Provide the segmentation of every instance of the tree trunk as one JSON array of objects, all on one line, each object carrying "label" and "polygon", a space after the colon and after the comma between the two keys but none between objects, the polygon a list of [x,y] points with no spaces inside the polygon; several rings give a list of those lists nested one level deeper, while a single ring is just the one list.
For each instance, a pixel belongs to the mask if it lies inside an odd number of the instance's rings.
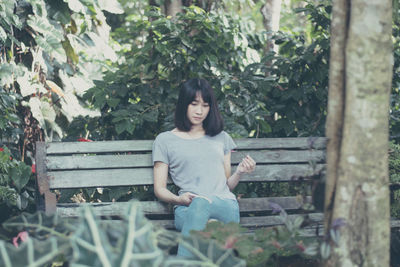
[{"label": "tree trunk", "polygon": [[328,232],[336,219],[344,218],[346,225],[340,228],[341,236],[339,244],[335,247],[329,260],[325,262],[325,266],[389,266],[390,252],[390,228],[388,162],[388,136],[389,102],[393,64],[391,35],[392,13],[390,0],[334,0],[333,5],[333,14],[331,28],[331,50],[329,96],[326,134],[328,138],[327,155],[327,176],[325,206],[325,228]]},{"label": "tree trunk", "polygon": [[182,0],[165,0],[164,5],[165,9],[165,13],[167,16],[171,16],[174,17],[178,12],[182,12]]},{"label": "tree trunk", "polygon": [[327,149],[327,169],[326,178],[325,201],[325,229],[329,229],[331,220],[334,201],[335,186],[337,181],[337,172],[339,165],[339,153],[341,145],[343,126],[344,107],[345,87],[345,50],[347,39],[349,8],[350,0],[336,0],[332,10],[331,33],[329,80],[328,105],[328,112],[326,124],[326,137],[328,138]]},{"label": "tree trunk", "polygon": [[265,5],[262,6],[260,10],[263,16],[263,20],[264,28],[266,29],[267,33],[267,43],[265,48],[266,52],[274,51],[277,52],[277,47],[275,47],[273,42],[272,39],[272,33],[277,31],[279,30],[280,14],[282,0],[265,0]]}]

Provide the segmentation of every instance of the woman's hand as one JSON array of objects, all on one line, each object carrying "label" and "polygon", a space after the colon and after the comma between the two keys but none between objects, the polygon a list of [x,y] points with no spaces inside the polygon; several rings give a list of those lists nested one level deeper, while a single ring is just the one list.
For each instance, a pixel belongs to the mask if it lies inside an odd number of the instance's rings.
[{"label": "woman's hand", "polygon": [[197,195],[189,192],[187,192],[183,194],[178,197],[178,201],[179,205],[189,206],[191,203],[193,198],[197,197]]},{"label": "woman's hand", "polygon": [[250,173],[254,171],[256,164],[256,163],[248,154],[247,156],[243,158],[241,162],[239,164],[236,170],[236,173],[240,174],[238,175],[245,173]]},{"label": "woman's hand", "polygon": [[228,186],[231,191],[236,187],[239,182],[240,178],[243,173],[250,173],[254,171],[256,164],[256,163],[248,154],[247,156],[243,158],[237,167],[235,173],[231,176],[228,178],[227,183]]}]

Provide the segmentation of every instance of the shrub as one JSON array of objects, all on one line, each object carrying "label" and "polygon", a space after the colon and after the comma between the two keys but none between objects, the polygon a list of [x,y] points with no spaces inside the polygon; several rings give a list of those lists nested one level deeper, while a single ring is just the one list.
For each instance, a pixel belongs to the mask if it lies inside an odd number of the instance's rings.
[{"label": "shrub", "polygon": [[390,142],[389,157],[389,171],[391,187],[391,216],[396,218],[400,218],[400,145],[393,142]]},{"label": "shrub", "polygon": [[34,181],[31,167],[25,164],[25,163],[14,158],[7,147],[1,147],[0,150],[0,214],[0,223],[23,210],[32,210],[34,207]]}]

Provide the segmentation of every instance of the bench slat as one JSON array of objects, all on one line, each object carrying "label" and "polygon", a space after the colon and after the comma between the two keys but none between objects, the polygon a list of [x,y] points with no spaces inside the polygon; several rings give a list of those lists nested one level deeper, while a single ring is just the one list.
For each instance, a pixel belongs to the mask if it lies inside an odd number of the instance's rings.
[{"label": "bench slat", "polygon": [[252,138],[236,139],[234,140],[238,147],[238,150],[267,149],[311,149],[309,148],[318,149],[326,149],[326,144],[327,140],[326,137],[298,137],[294,138]]},{"label": "bench slat", "polygon": [[55,142],[47,143],[47,154],[68,154],[91,153],[105,153],[109,152],[114,153],[136,151],[134,152],[145,151],[151,151],[153,142],[153,140],[119,140],[117,141],[105,141],[83,142]]},{"label": "bench slat", "polygon": [[[283,225],[281,218],[277,216],[268,216],[246,217],[241,217],[240,222],[241,226],[252,229],[266,227],[270,227],[279,225]],[[174,225],[174,221],[168,219],[166,220],[153,220],[151,221],[167,229],[175,229]],[[314,223],[317,224],[321,223],[323,219],[323,213],[309,213],[310,220]],[[291,214],[287,216],[292,220],[299,215]]]},{"label": "bench slat", "polygon": [[[46,144],[48,154],[68,154],[91,153],[121,152],[138,151],[151,151],[153,140],[132,140],[124,141],[106,141],[84,142],[52,142]],[[317,149],[324,149],[326,146],[326,137],[298,137],[296,138],[261,138],[235,139],[235,142],[238,146],[237,150],[265,149],[307,149],[311,147]]]},{"label": "bench slat", "polygon": [[[74,217],[78,215],[79,207],[86,205],[93,207],[95,215],[112,216],[118,216],[124,213],[124,212],[129,206],[129,202],[107,202],[105,203],[65,203],[57,205],[57,213],[62,216],[70,217]],[[296,210],[300,208],[302,204],[297,197],[263,197],[259,198],[247,198],[239,199],[240,212],[255,212],[266,211],[271,212],[272,210],[268,204],[272,202],[280,205],[284,210]],[[146,215],[173,215],[173,206],[157,201],[140,201],[140,207]],[[311,201],[309,196],[306,201]]]},{"label": "bench slat", "polygon": [[[134,168],[132,169],[109,169],[87,170],[59,171],[48,172],[50,189],[73,188],[98,187],[116,186],[149,185],[153,184],[153,172],[152,168]],[[263,165],[257,166],[255,171],[249,175],[245,173],[241,178],[241,182],[274,181],[291,181],[299,177],[303,177],[318,173],[324,168],[325,164],[317,164],[315,170],[308,164],[301,164],[281,165],[278,164],[274,165]],[[57,179],[53,178],[56,175]]]},{"label": "bench slat", "polygon": [[[48,170],[77,169],[96,169],[119,168],[144,167],[152,167],[152,158],[151,154],[133,154],[129,155],[100,155],[86,156],[82,155],[62,156],[47,156],[47,166]],[[249,154],[259,164],[282,163],[294,163],[303,162],[307,163],[311,161],[320,162],[325,160],[325,152],[320,150],[300,151],[281,150],[277,151],[260,151],[238,152],[232,152],[232,164],[238,164],[242,158]]]},{"label": "bench slat", "polygon": [[152,167],[152,162],[150,154],[134,154],[130,155],[101,155],[85,156],[81,155],[63,156],[47,156],[47,164],[48,170],[78,169],[96,169],[119,168],[148,167]]}]

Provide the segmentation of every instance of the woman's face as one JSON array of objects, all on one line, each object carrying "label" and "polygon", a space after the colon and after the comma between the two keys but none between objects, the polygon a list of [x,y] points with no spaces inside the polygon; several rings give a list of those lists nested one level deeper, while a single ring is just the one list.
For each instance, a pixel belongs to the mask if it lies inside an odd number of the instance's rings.
[{"label": "woman's face", "polygon": [[189,120],[193,126],[198,125],[202,125],[203,122],[206,118],[209,112],[210,108],[209,104],[205,102],[204,101],[202,97],[200,92],[196,92],[196,98],[188,105],[187,112],[187,116]]}]

